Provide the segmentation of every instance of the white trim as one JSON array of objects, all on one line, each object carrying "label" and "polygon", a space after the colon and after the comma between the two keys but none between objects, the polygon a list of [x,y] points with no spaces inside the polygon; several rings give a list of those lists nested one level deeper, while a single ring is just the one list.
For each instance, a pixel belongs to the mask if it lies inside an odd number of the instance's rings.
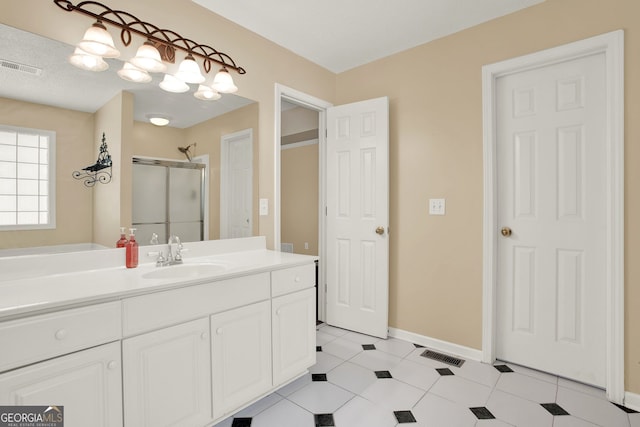
[{"label": "white trim", "polygon": [[210,159],[209,154],[206,154],[197,156],[192,159],[194,163],[200,163],[205,165],[204,171],[203,194],[203,240],[210,240],[209,235],[210,232],[209,227],[209,221],[210,215],[209,211],[210,205],[209,203],[210,199],[210,190],[209,192],[210,184],[210,171]]},{"label": "white trim", "polygon": [[[220,204],[220,222],[219,227],[220,239],[224,239],[228,238],[228,175],[228,156],[229,144],[236,140],[248,138],[251,143],[251,175],[250,180],[251,188],[251,192],[249,212],[253,212],[253,195],[255,190],[253,187],[253,156],[253,129],[250,128],[221,136],[220,145]],[[253,214],[249,215],[249,228],[253,234]]]},{"label": "white trim", "polygon": [[482,361],[490,364],[495,360],[497,248],[497,210],[495,116],[495,82],[499,77],[531,69],[599,53],[605,53],[607,72],[607,127],[606,131],[607,139],[607,199],[605,204],[607,208],[607,290],[606,315],[607,351],[606,384],[607,396],[612,402],[623,403],[624,397],[624,98],[624,34],[622,30],[609,33],[524,56],[485,66],[482,70],[483,107],[484,187],[483,252],[483,318]]},{"label": "white trim", "polygon": [[626,407],[640,412],[640,394],[638,394],[630,392],[625,392],[624,405]]},{"label": "white trim", "polygon": [[325,309],[326,305],[325,296],[325,262],[326,256],[325,219],[326,193],[325,184],[326,162],[326,110],[334,105],[328,102],[275,82],[274,113],[274,175],[274,201],[273,205],[274,227],[274,249],[278,251],[281,245],[281,132],[282,99],[319,112],[319,133],[318,137],[319,149],[319,215],[318,248],[319,265],[318,276],[318,294],[319,320],[325,320]]},{"label": "white trim", "polygon": [[285,150],[303,147],[305,146],[314,145],[319,143],[319,139],[314,139],[310,140],[302,141],[299,142],[282,145],[281,146],[281,150]]},{"label": "white trim", "polygon": [[391,327],[389,327],[389,336],[395,338],[421,345],[430,349],[435,350],[450,355],[459,357],[470,360],[478,361],[482,361],[482,351],[472,348],[441,340],[421,335],[411,332]]}]

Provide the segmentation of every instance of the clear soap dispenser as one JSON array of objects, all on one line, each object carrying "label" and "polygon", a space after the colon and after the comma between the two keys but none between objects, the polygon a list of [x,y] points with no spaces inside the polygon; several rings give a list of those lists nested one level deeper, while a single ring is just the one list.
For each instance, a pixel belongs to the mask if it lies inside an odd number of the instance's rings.
[{"label": "clear soap dispenser", "polygon": [[125,231],[125,227],[120,227],[120,238],[117,242],[115,247],[120,248],[125,247],[128,241],[126,237]]},{"label": "clear soap dispenser", "polygon": [[134,233],[137,230],[134,228],[130,228],[130,234],[129,239],[125,246],[126,250],[126,268],[134,268],[138,266],[138,257],[139,253],[138,246]]}]

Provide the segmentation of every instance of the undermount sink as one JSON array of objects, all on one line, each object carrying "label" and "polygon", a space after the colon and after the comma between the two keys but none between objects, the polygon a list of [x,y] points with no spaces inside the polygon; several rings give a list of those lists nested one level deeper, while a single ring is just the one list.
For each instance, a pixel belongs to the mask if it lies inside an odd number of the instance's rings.
[{"label": "undermount sink", "polygon": [[152,271],[142,275],[143,278],[148,279],[189,279],[218,273],[227,269],[227,265],[215,263],[199,263],[197,264],[182,264],[164,267],[158,267]]}]

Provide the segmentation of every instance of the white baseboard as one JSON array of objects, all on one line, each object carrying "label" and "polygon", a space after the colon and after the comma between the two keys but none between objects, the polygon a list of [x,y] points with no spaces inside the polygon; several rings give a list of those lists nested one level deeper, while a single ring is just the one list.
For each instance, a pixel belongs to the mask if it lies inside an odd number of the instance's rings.
[{"label": "white baseboard", "polygon": [[431,349],[450,355],[477,361],[482,361],[482,351],[468,347],[429,337],[403,330],[389,327],[389,336],[407,341],[424,346]]},{"label": "white baseboard", "polygon": [[624,405],[626,407],[640,412],[640,394],[638,394],[630,392],[625,392],[625,396]]}]

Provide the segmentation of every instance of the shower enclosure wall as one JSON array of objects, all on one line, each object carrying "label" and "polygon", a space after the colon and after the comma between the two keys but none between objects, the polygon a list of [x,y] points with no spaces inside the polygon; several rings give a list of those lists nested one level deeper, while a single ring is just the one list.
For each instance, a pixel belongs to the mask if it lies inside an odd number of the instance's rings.
[{"label": "shower enclosure wall", "polygon": [[158,243],[166,243],[170,235],[178,235],[183,242],[192,241],[199,241],[204,239],[204,205],[205,165],[200,163],[183,162],[151,159],[133,158],[133,227],[138,228],[136,233],[139,244],[144,245],[149,244],[154,232],[158,235]]}]

